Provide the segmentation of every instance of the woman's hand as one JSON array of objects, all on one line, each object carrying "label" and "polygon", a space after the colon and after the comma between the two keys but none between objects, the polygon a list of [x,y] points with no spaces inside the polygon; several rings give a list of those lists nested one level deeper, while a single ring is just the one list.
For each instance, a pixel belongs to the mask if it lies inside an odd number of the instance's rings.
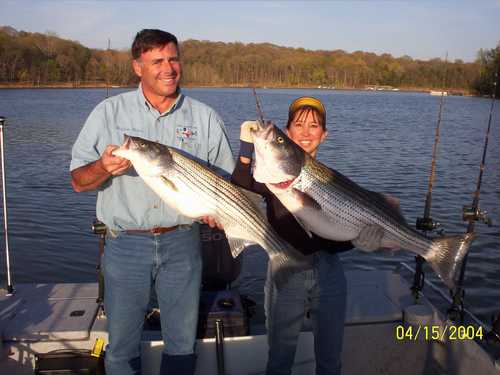
[{"label": "woman's hand", "polygon": [[258,122],[256,121],[246,121],[241,124],[240,133],[240,140],[249,143],[254,143],[254,137],[253,132],[257,131],[258,129]]}]

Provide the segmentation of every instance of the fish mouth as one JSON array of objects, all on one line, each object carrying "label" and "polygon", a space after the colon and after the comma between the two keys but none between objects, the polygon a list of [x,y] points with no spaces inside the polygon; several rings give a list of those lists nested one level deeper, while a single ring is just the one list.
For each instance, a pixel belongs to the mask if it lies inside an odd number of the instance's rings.
[{"label": "fish mouth", "polygon": [[124,142],[120,147],[123,149],[129,149],[132,143],[132,137],[126,134],[124,134]]},{"label": "fish mouth", "polygon": [[126,134],[124,134],[124,142],[117,148],[112,151],[112,155],[116,156],[123,157],[121,153],[130,149],[133,143],[133,141],[132,137]]},{"label": "fish mouth", "polygon": [[295,180],[296,179],[291,179],[289,180],[284,181],[277,183],[270,183],[272,186],[283,190],[288,188]]}]

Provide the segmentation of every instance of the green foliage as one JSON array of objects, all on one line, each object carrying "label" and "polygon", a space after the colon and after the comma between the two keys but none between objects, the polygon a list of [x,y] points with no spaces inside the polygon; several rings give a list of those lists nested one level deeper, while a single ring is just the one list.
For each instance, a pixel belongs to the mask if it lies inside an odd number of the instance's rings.
[{"label": "green foliage", "polygon": [[[186,40],[180,47],[183,64],[183,84],[194,85],[245,86],[252,85],[276,87],[312,87],[323,86],[341,88],[363,88],[367,85],[389,86],[414,89],[442,88],[446,74],[445,88],[449,90],[465,91],[473,87],[479,92],[484,92],[487,79],[481,80],[490,71],[486,68],[491,60],[491,51],[480,51],[478,62],[468,63],[458,60],[451,64],[437,58],[429,61],[415,60],[408,56],[396,58],[388,54],[377,55],[373,53],[359,51],[348,53],[342,50],[324,51],[311,51],[300,48],[280,47],[269,43],[249,44]],[[0,82],[24,83],[38,85],[58,83],[85,84],[135,85],[138,81],[131,67],[131,57],[129,51],[89,49],[74,41],[65,40],[50,32],[45,34],[17,31],[9,27],[0,27]]]},{"label": "green foliage", "polygon": [[496,87],[496,97],[500,98],[500,86],[499,82],[500,72],[500,41],[495,48],[488,50],[480,49],[478,53],[477,63],[480,67],[480,73],[473,83],[473,87],[477,94],[482,95],[487,95],[489,96],[493,94],[494,87]]}]

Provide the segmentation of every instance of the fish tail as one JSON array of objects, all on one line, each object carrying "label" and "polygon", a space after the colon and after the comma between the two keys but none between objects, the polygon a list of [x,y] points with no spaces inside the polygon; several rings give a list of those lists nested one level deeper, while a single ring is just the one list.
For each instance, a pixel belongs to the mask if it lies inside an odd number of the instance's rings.
[{"label": "fish tail", "polygon": [[294,254],[298,252],[294,248],[293,253],[286,251],[281,252],[270,255],[269,259],[273,280],[277,287],[279,288],[288,282],[289,278],[294,274],[311,268],[313,263],[305,256],[301,254]]},{"label": "fish tail", "polygon": [[431,249],[424,257],[432,268],[449,288],[452,289],[455,287],[459,272],[461,268],[464,258],[468,251],[472,241],[475,237],[474,233],[467,233],[463,235],[447,236],[435,239],[432,242]]}]

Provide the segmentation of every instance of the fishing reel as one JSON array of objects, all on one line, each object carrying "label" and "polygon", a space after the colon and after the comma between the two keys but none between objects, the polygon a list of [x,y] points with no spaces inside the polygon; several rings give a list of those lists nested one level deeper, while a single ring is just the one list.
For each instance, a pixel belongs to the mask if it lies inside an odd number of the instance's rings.
[{"label": "fishing reel", "polygon": [[481,211],[479,208],[475,209],[471,206],[464,206],[463,209],[463,221],[469,221],[467,222],[478,221],[482,222],[485,224],[490,228],[493,224],[492,219],[487,215],[487,211]]},{"label": "fishing reel", "polygon": [[430,232],[436,230],[441,227],[440,223],[435,221],[431,218],[417,218],[416,223],[416,228],[419,230],[426,231]]}]

